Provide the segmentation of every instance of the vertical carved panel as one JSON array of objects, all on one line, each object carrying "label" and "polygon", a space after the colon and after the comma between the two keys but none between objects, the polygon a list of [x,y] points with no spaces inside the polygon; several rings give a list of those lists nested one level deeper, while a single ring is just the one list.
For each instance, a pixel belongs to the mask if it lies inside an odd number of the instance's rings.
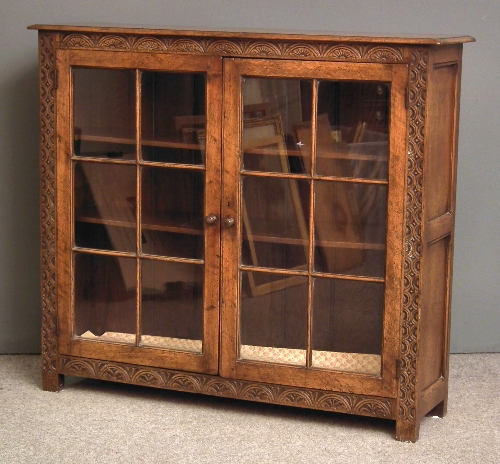
[{"label": "vertical carved panel", "polygon": [[420,298],[420,274],[422,222],[422,195],[426,93],[428,51],[424,50],[414,50],[411,57],[410,72],[409,105],[409,143],[405,216],[405,256],[401,362],[401,368],[398,422],[398,439],[415,441],[418,435],[417,413],[415,396],[417,375],[418,337],[418,325]]},{"label": "vertical carved panel", "polygon": [[55,390],[59,388],[56,366],[57,345],[56,328],[57,321],[56,302],[56,273],[55,186],[55,68],[55,35],[48,33],[39,33],[39,40],[40,104],[40,163],[41,189],[41,256],[42,278],[41,286],[42,296],[42,364],[43,388],[47,390]]}]

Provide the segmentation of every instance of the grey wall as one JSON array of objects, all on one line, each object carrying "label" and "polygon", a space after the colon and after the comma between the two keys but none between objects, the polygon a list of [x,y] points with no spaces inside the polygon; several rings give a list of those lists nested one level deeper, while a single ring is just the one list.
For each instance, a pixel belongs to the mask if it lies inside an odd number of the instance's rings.
[{"label": "grey wall", "polygon": [[0,353],[40,352],[40,330],[38,192],[38,138],[37,39],[35,31],[27,31],[26,26],[35,23],[61,24],[88,23],[159,25],[182,27],[197,26],[209,28],[227,27],[371,32],[461,34],[474,35],[478,42],[465,45],[464,54],[458,180],[458,198],[454,274],[451,348],[453,352],[477,352],[500,351],[500,261],[499,257],[500,223],[500,127],[500,65],[500,4],[499,0],[309,0],[162,0],[137,1],[131,0],[53,0],[2,0],[0,7],[0,345]]}]

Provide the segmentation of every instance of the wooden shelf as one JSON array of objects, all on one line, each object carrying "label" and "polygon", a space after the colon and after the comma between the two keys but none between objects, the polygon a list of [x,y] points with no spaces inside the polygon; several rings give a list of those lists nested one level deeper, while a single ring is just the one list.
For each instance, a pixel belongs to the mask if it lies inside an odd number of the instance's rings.
[{"label": "wooden shelf", "polygon": [[[322,159],[347,160],[377,162],[387,162],[388,160],[387,155],[372,155],[360,153],[350,153],[342,151],[328,151],[322,150],[317,152],[317,158]],[[284,156],[285,152],[276,149],[268,148],[245,148],[243,153],[247,154],[265,156]],[[286,152],[286,156],[291,157],[310,158],[310,153],[304,151],[292,150],[288,149]]]},{"label": "wooden shelf", "polygon": [[[358,249],[381,250],[385,250],[386,248],[385,244],[375,243],[357,242],[335,241],[316,240],[314,245],[329,248],[339,248]],[[274,243],[290,245],[304,246],[308,246],[308,241],[292,238],[285,238],[267,235],[253,235],[250,237],[246,234],[243,235],[243,240],[252,240],[255,242]]]},{"label": "wooden shelf", "polygon": [[[161,147],[191,150],[204,150],[203,146],[199,144],[195,144],[166,140],[150,140],[144,139],[140,141],[143,146]],[[81,135],[79,140],[93,142],[107,143],[131,145],[136,146],[136,139],[115,137],[88,135]]]},{"label": "wooden shelf", "polygon": [[[146,230],[191,235],[203,235],[203,230],[194,228],[189,226],[189,222],[177,223],[171,220],[166,220],[163,222],[156,220],[154,222],[146,220],[142,224],[142,230]],[[75,216],[75,221],[109,226],[131,228],[136,228],[136,223],[134,222],[109,219],[105,219],[93,216],[84,215]]]}]

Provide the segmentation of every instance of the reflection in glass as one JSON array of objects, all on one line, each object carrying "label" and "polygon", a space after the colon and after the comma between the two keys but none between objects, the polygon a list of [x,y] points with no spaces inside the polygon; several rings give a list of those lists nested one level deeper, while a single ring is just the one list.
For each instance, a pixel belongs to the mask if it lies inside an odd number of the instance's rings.
[{"label": "reflection in glass", "polygon": [[89,162],[76,162],[74,166],[74,196],[75,218],[75,245],[81,247],[131,252],[136,252],[136,170],[134,166]]},{"label": "reflection in glass", "polygon": [[321,81],[318,90],[318,104],[316,138],[317,155],[315,172],[319,175],[376,179],[387,179],[388,141],[390,88],[386,83]]},{"label": "reflection in glass", "polygon": [[243,264],[256,266],[289,269],[307,265],[308,247],[308,226],[307,222],[309,201],[301,202],[301,191],[308,195],[309,181],[292,179],[244,176],[243,181],[243,223],[244,227],[242,260]]},{"label": "reflection in glass", "polygon": [[73,67],[74,147],[74,155],[125,159],[135,159],[135,72],[131,70],[119,70],[80,68]]},{"label": "reflection in glass", "polygon": [[385,276],[385,251],[387,187],[383,185],[368,184],[349,182],[317,181],[315,191],[315,258],[314,269],[319,272],[340,273],[363,276],[380,277]]},{"label": "reflection in glass", "polygon": [[186,351],[202,352],[203,326],[203,265],[198,265],[149,260],[144,259],[142,263],[142,279],[141,344],[146,345]]},{"label": "reflection in glass", "polygon": [[204,190],[204,172],[191,170],[148,167],[143,167],[142,173],[142,253],[188,258],[203,259],[203,236],[204,224],[203,220]]},{"label": "reflection in glass", "polygon": [[74,334],[84,338],[124,343],[135,343],[136,283],[136,262],[134,258],[128,258],[76,253],[74,258],[75,274]]},{"label": "reflection in glass", "polygon": [[310,152],[300,151],[300,147],[311,146],[311,129],[301,132],[301,140],[297,139],[295,128],[305,121],[310,121],[312,112],[310,102],[312,82],[293,79],[279,79],[245,78],[243,84],[243,168],[247,170],[271,172],[288,172],[299,173],[310,172]]},{"label": "reflection in glass", "polygon": [[312,348],[313,352],[312,366],[340,370],[345,370],[375,374],[380,374],[380,357],[382,350],[383,312],[384,284],[378,283],[320,278],[315,278],[313,292]]},{"label": "reflection in glass", "polygon": [[[242,272],[242,294],[240,320],[240,358],[245,359],[278,363],[302,365],[306,365],[307,329],[307,277],[295,276],[287,276],[269,273]],[[251,289],[252,282],[258,282],[266,286],[265,291],[256,296],[252,294]]]},{"label": "reflection in glass", "polygon": [[161,72],[143,72],[141,84],[142,106],[142,158],[147,161],[192,164],[203,164],[205,156],[206,122],[205,109],[206,79],[204,74],[169,73]]}]

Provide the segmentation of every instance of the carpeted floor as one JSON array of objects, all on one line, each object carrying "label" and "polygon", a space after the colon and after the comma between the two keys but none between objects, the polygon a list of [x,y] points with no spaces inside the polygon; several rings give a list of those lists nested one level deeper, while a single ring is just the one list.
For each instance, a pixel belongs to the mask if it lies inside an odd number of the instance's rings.
[{"label": "carpeted floor", "polygon": [[394,441],[394,422],[259,404],[87,380],[70,379],[70,384],[59,394],[40,390],[40,356],[15,355],[0,355],[0,464],[33,463],[152,463],[357,463],[451,464],[458,463],[500,463],[500,354],[452,355],[448,413],[445,419],[425,418],[422,422],[419,441],[414,444]]}]

